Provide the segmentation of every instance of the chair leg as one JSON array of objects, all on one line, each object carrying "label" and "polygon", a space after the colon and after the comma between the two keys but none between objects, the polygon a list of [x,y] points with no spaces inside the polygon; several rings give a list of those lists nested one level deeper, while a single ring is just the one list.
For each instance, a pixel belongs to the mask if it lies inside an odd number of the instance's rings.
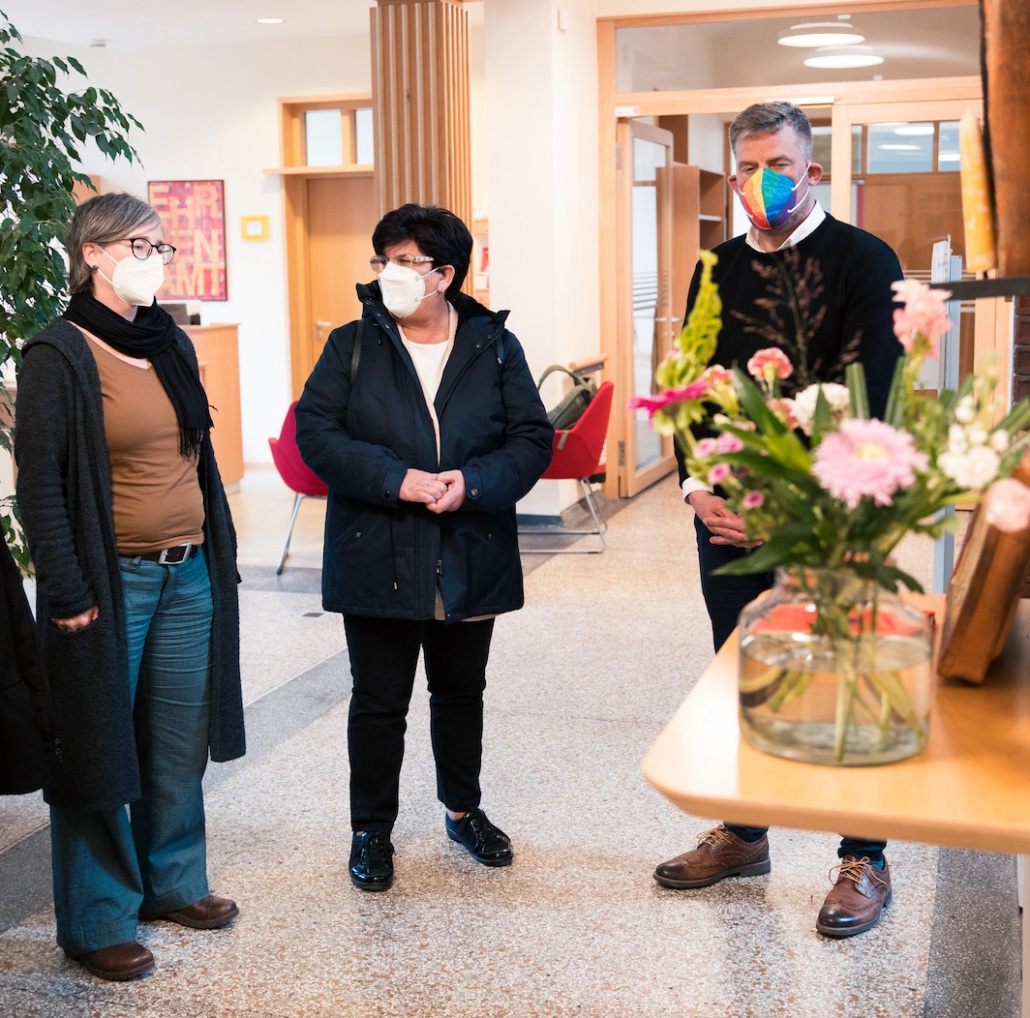
[{"label": "chair leg", "polygon": [[594,524],[594,529],[568,529],[561,527],[526,527],[518,529],[520,534],[547,534],[551,536],[596,536],[600,543],[600,547],[536,548],[519,548],[522,554],[602,553],[606,548],[606,534],[608,527],[607,522],[601,520],[597,513],[592,496],[592,487],[588,478],[579,478],[586,504]]},{"label": "chair leg", "polygon": [[289,548],[293,530],[300,503],[305,496],[295,493],[295,500],[292,514],[286,538],[276,571],[277,576],[282,573]]}]

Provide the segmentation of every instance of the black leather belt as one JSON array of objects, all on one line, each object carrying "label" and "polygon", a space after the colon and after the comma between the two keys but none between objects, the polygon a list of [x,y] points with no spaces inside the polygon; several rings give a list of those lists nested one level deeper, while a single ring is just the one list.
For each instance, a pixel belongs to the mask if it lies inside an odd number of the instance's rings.
[{"label": "black leather belt", "polygon": [[137,558],[145,560],[158,562],[159,564],[170,565],[180,564],[188,560],[198,553],[201,546],[197,544],[184,543],[180,545],[158,551],[137,554],[124,557]]}]

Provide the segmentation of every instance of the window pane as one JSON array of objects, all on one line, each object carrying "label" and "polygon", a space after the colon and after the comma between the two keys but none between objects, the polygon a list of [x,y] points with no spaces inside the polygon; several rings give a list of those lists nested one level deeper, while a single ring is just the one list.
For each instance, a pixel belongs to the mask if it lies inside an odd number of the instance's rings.
[{"label": "window pane", "polygon": [[860,125],[852,126],[852,166],[851,171],[853,176],[861,174],[862,170],[862,147],[863,131]]},{"label": "window pane", "polygon": [[813,150],[812,161],[819,164],[823,167],[824,174],[828,175],[832,174],[831,139],[831,126],[812,126],[812,133]]},{"label": "window pane", "polygon": [[355,147],[356,163],[362,165],[373,165],[374,159],[373,108],[358,108],[354,112],[356,143]]},{"label": "window pane", "polygon": [[311,166],[338,166],[342,164],[342,146],[341,113],[337,108],[326,110],[310,110],[305,113],[306,131],[306,165]]},{"label": "window pane", "polygon": [[943,172],[960,170],[959,129],[959,120],[939,123],[938,169]]},{"label": "window pane", "polygon": [[934,127],[932,123],[899,123],[870,125],[868,131],[869,146],[868,173],[886,173],[931,172],[933,168],[933,143]]}]

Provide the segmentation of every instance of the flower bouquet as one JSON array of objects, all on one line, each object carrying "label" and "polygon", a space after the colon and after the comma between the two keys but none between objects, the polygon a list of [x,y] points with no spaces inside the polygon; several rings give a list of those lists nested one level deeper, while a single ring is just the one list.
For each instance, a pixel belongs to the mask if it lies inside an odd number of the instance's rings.
[{"label": "flower bouquet", "polygon": [[[716,256],[702,251],[703,272],[697,301],[672,353],[657,367],[656,380],[666,391],[634,404],[646,408],[657,431],[676,436],[691,476],[723,490],[729,510],[742,514],[752,551],[720,570],[729,575],[778,570],[777,587],[747,608],[741,618],[741,716],[743,737],[759,748],[782,756],[832,764],[879,763],[911,756],[925,748],[932,668],[929,620],[897,598],[900,588],[921,592],[919,581],[896,566],[891,554],[909,533],[937,537],[954,521],[942,511],[989,488],[997,526],[1019,530],[1030,521],[1030,489],[1007,477],[1022,457],[1030,411],[1026,400],[995,423],[997,374],[992,368],[967,378],[957,392],[943,391],[933,400],[915,388],[920,368],[950,326],[944,305],[950,294],[913,281],[897,282],[894,331],[902,345],[883,420],[871,418],[862,366],[853,361],[844,365],[844,384],[808,380],[788,399],[782,387],[804,365],[803,328],[750,358],[745,370],[710,364],[721,323],[720,301],[710,273]],[[708,430],[708,437],[696,438],[694,428]],[[795,298],[793,322],[801,323]]]}]

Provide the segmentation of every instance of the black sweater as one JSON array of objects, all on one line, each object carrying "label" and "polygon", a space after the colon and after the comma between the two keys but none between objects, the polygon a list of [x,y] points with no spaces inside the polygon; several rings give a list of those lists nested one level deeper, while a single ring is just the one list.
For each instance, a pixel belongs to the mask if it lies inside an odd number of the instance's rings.
[{"label": "black sweater", "polygon": [[[797,272],[802,277],[813,262],[821,274],[823,292],[812,301],[812,312],[823,314],[808,343],[808,363],[815,380],[844,382],[843,369],[838,361],[842,352],[857,336],[857,358],[864,367],[872,416],[881,417],[884,412],[896,361],[903,351],[891,327],[895,305],[890,283],[903,278],[900,263],[891,248],[878,237],[827,216],[817,229],[786,252],[761,253],[748,246],[744,234],[714,248],[719,260],[713,271],[723,305],[723,322],[713,363],[745,369],[748,359],[760,349],[780,345],[796,364],[793,352],[771,337],[749,329],[749,325],[773,323],[770,311],[755,302],[770,297],[769,282],[761,276],[758,266],[772,268],[795,252],[798,259]],[[694,306],[700,281],[700,263],[694,273],[688,296],[687,313]],[[791,312],[784,306],[778,310],[784,322],[793,323]],[[783,383],[785,394],[793,394],[792,378]],[[751,324],[740,319],[739,314],[754,320]]]}]

